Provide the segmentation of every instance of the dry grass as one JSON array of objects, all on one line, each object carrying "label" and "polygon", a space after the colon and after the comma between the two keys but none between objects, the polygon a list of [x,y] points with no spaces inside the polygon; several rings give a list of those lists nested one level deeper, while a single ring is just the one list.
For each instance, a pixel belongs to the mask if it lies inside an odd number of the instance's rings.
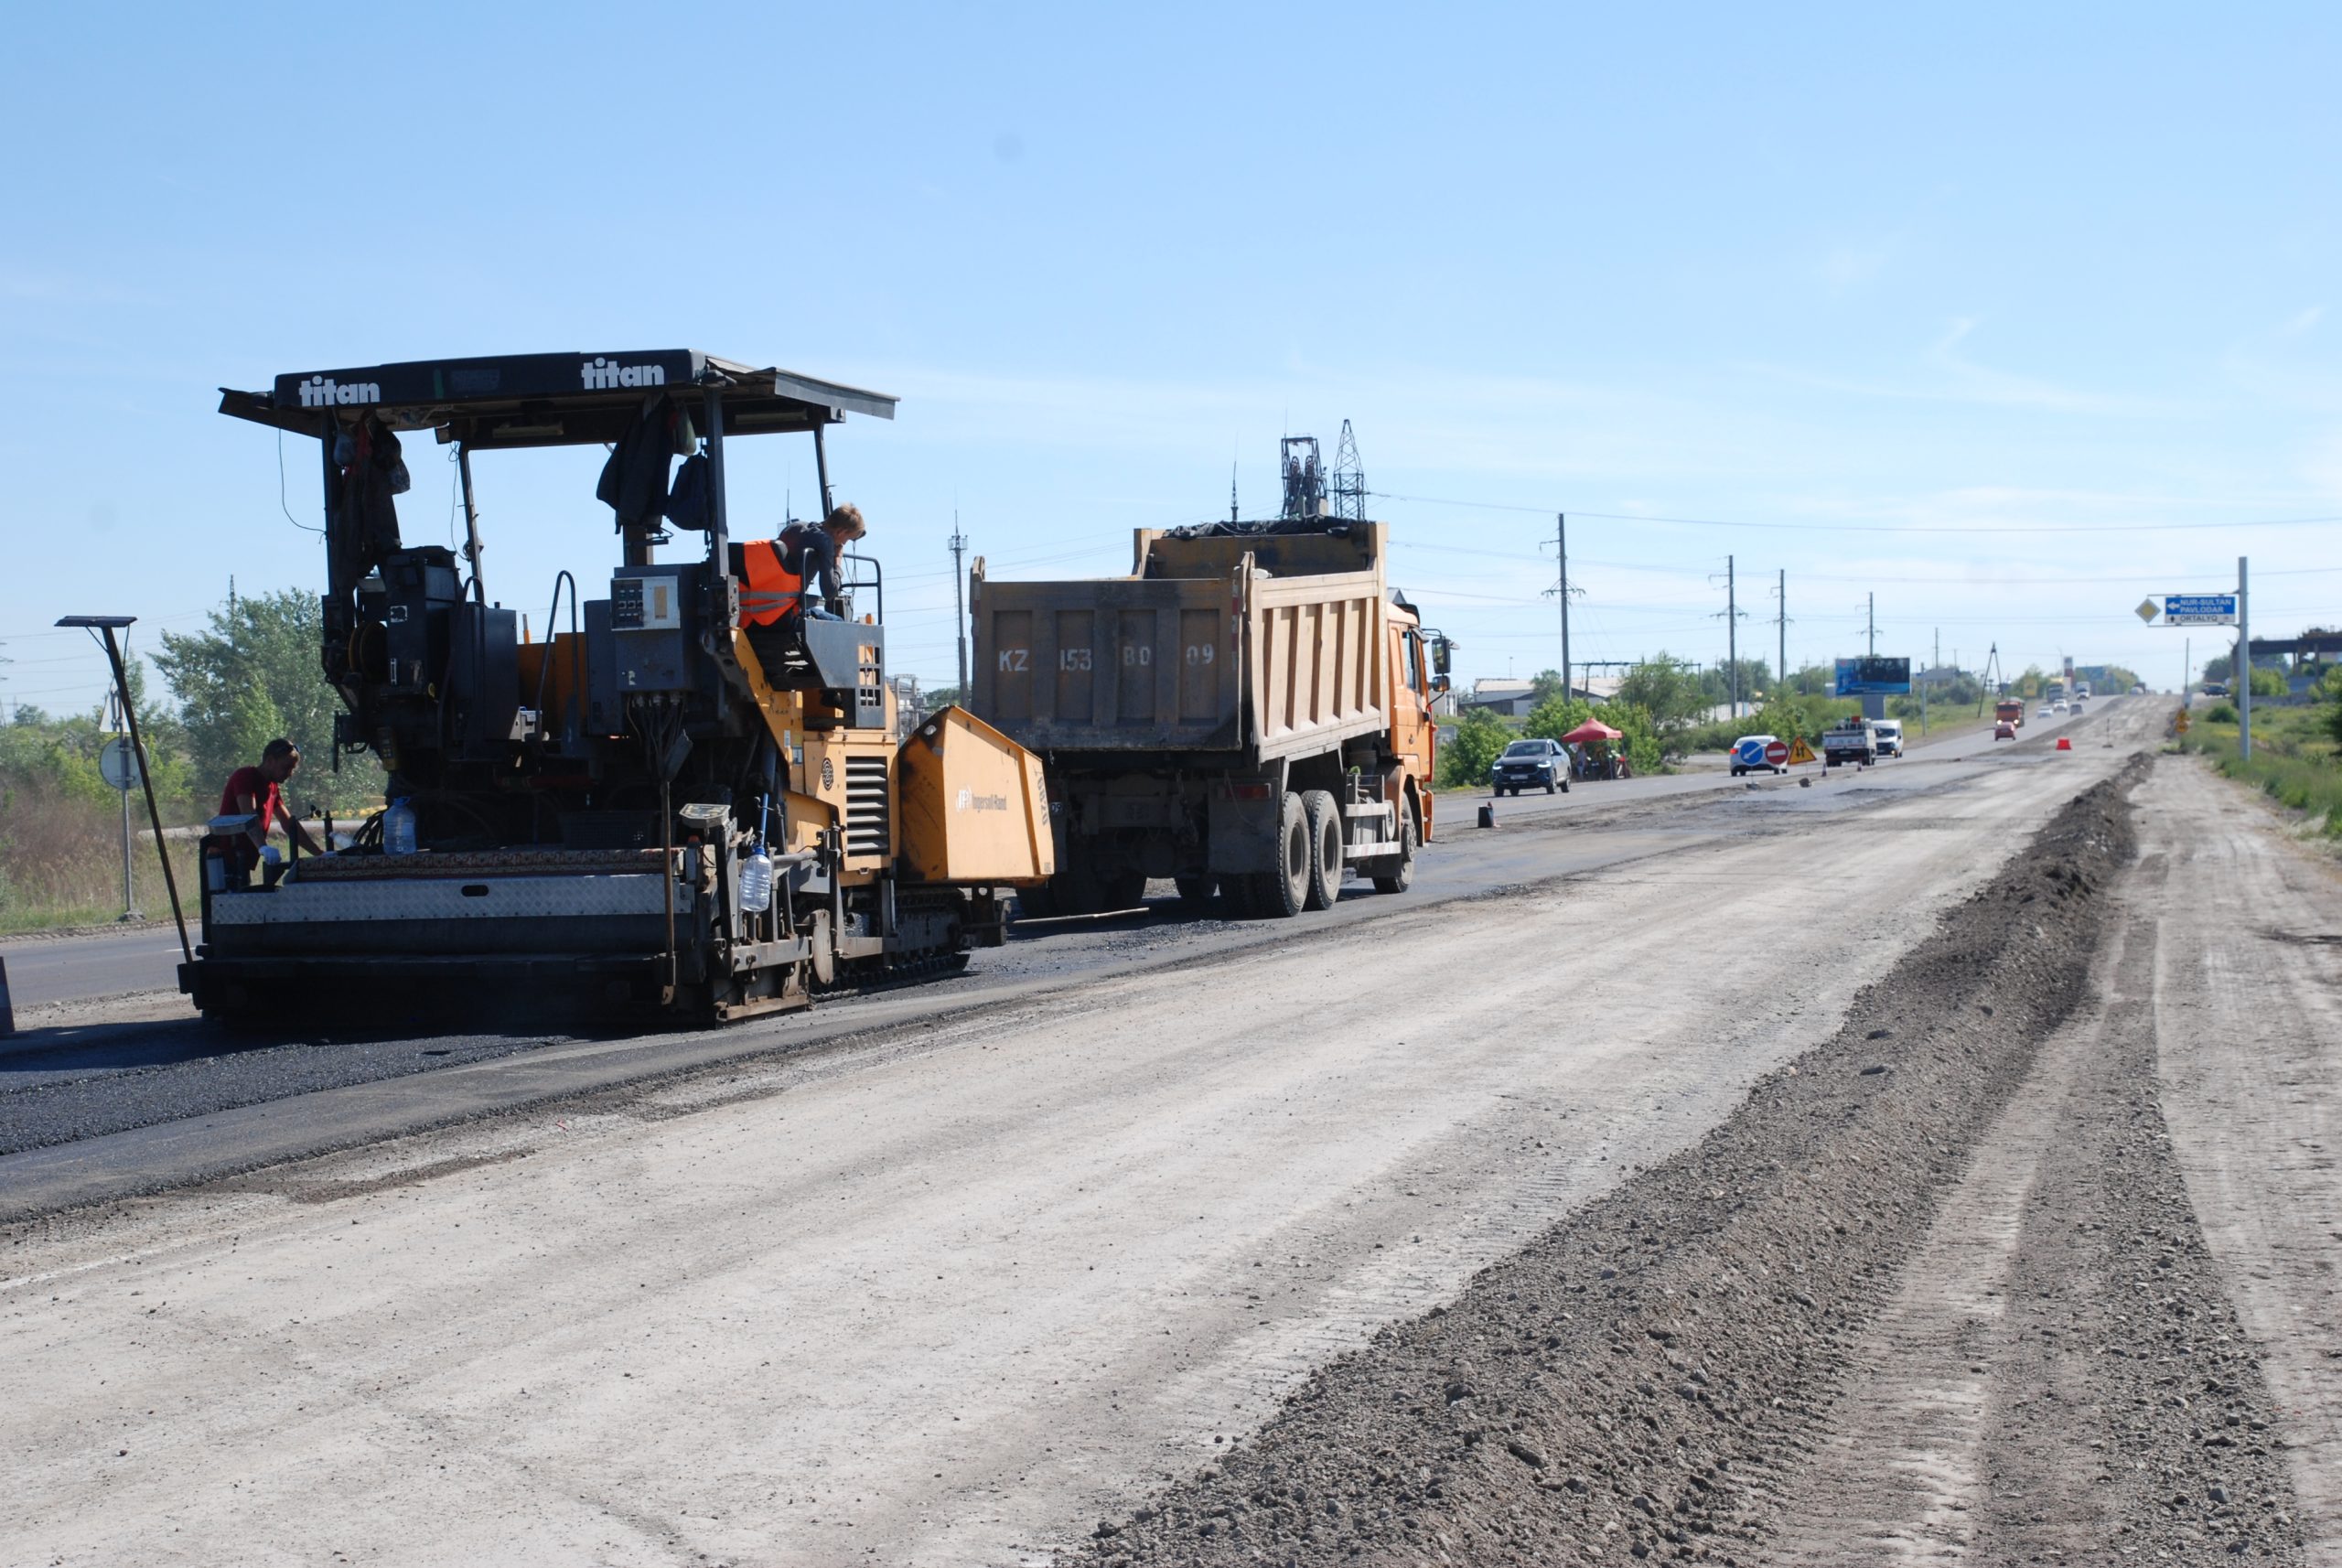
[{"label": "dry grass", "polygon": [[[122,911],[121,822],[118,809],[60,796],[34,797],[27,790],[10,799],[0,824],[0,932],[106,922]],[[168,918],[169,901],[150,831],[134,797],[134,888],[138,908],[149,917]],[[192,840],[172,840],[169,845],[182,904],[191,909],[196,900],[197,845]]]}]

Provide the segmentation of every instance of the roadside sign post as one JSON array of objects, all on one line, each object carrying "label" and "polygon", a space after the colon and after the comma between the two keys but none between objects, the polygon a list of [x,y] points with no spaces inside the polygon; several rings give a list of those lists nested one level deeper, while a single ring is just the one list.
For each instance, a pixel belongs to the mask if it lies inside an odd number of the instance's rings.
[{"label": "roadside sign post", "polygon": [[2239,559],[2239,576],[2237,596],[2238,655],[2235,662],[2241,675],[2239,690],[2240,757],[2248,762],[2251,756],[2251,725],[2252,669],[2250,648],[2248,591],[2248,558],[2240,555]]},{"label": "roadside sign post", "polygon": [[[2237,684],[2240,757],[2249,760],[2251,755],[2251,707],[2252,670],[2249,628],[2249,557],[2239,556],[2237,585],[2232,593],[2164,595],[2161,604],[2162,623],[2166,626],[2234,626],[2237,629],[2231,676]],[[2192,639],[2184,643],[2183,704],[2189,699],[2192,676]],[[2155,601],[2152,596],[2136,610],[2143,621],[2154,624]]]},{"label": "roadside sign post", "polygon": [[142,782],[136,757],[126,737],[118,735],[101,751],[100,765],[102,778],[120,793],[124,910],[117,919],[124,923],[141,918],[134,904],[133,872],[133,833],[131,822],[130,791]]}]

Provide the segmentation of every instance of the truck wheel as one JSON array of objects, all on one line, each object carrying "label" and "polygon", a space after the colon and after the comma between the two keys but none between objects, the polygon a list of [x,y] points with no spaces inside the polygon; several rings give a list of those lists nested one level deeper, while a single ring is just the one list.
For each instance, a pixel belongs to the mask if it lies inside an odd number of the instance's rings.
[{"label": "truck wheel", "polygon": [[1100,877],[1100,909],[1114,910],[1136,908],[1144,903],[1147,877],[1141,872],[1118,872]]},{"label": "truck wheel", "polygon": [[1330,908],[1338,900],[1343,862],[1343,820],[1336,798],[1328,791],[1310,790],[1302,797],[1311,855],[1305,892],[1305,907],[1312,909]]},{"label": "truck wheel", "polygon": [[1208,913],[1214,899],[1218,886],[1217,880],[1209,876],[1182,876],[1175,879],[1175,885],[1185,913],[1194,917]]},{"label": "truck wheel", "polygon": [[1055,917],[1058,912],[1053,888],[1047,885],[1019,887],[1016,892],[1016,917],[1021,919],[1044,919]]},{"label": "truck wheel", "polygon": [[1312,864],[1307,816],[1300,796],[1288,791],[1282,800],[1278,839],[1279,861],[1277,869],[1260,875],[1255,888],[1256,914],[1272,918],[1292,918],[1306,908]]},{"label": "truck wheel", "polygon": [[1387,875],[1378,875],[1373,879],[1377,891],[1385,894],[1402,893],[1411,886],[1418,838],[1413,811],[1402,806],[1401,812],[1400,838],[1395,870]]}]

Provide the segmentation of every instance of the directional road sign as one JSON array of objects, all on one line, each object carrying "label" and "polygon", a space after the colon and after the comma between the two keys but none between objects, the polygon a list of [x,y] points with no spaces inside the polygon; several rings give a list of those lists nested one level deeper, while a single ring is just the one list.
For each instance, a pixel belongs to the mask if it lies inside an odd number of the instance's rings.
[{"label": "directional road sign", "polygon": [[1746,736],[1735,743],[1733,755],[1735,764],[1743,767],[1765,766],[1767,746],[1765,741],[1756,736]]},{"label": "directional road sign", "polygon": [[2164,598],[2164,624],[2171,626],[2234,625],[2238,618],[2238,595],[2229,594],[2166,595]]},{"label": "directional road sign", "polygon": [[2147,597],[2135,608],[2134,613],[2145,623],[2152,624],[2162,612],[2161,604],[2154,598]]}]

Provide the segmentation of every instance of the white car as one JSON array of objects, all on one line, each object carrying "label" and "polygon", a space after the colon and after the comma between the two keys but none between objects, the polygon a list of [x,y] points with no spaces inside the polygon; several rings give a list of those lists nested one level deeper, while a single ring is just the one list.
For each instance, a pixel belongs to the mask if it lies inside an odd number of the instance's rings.
[{"label": "white car", "polygon": [[1873,722],[1878,757],[1903,757],[1906,753],[1902,721],[1887,719]]},{"label": "white car", "polygon": [[2063,714],[2068,712],[2068,703],[2064,700],[2060,699],[2053,703],[2053,713]]},{"label": "white car", "polygon": [[1747,772],[1763,771],[1771,774],[1785,773],[1786,768],[1769,761],[1769,748],[1778,744],[1775,736],[1768,735],[1754,735],[1738,737],[1729,753],[1731,776],[1737,778]]}]

